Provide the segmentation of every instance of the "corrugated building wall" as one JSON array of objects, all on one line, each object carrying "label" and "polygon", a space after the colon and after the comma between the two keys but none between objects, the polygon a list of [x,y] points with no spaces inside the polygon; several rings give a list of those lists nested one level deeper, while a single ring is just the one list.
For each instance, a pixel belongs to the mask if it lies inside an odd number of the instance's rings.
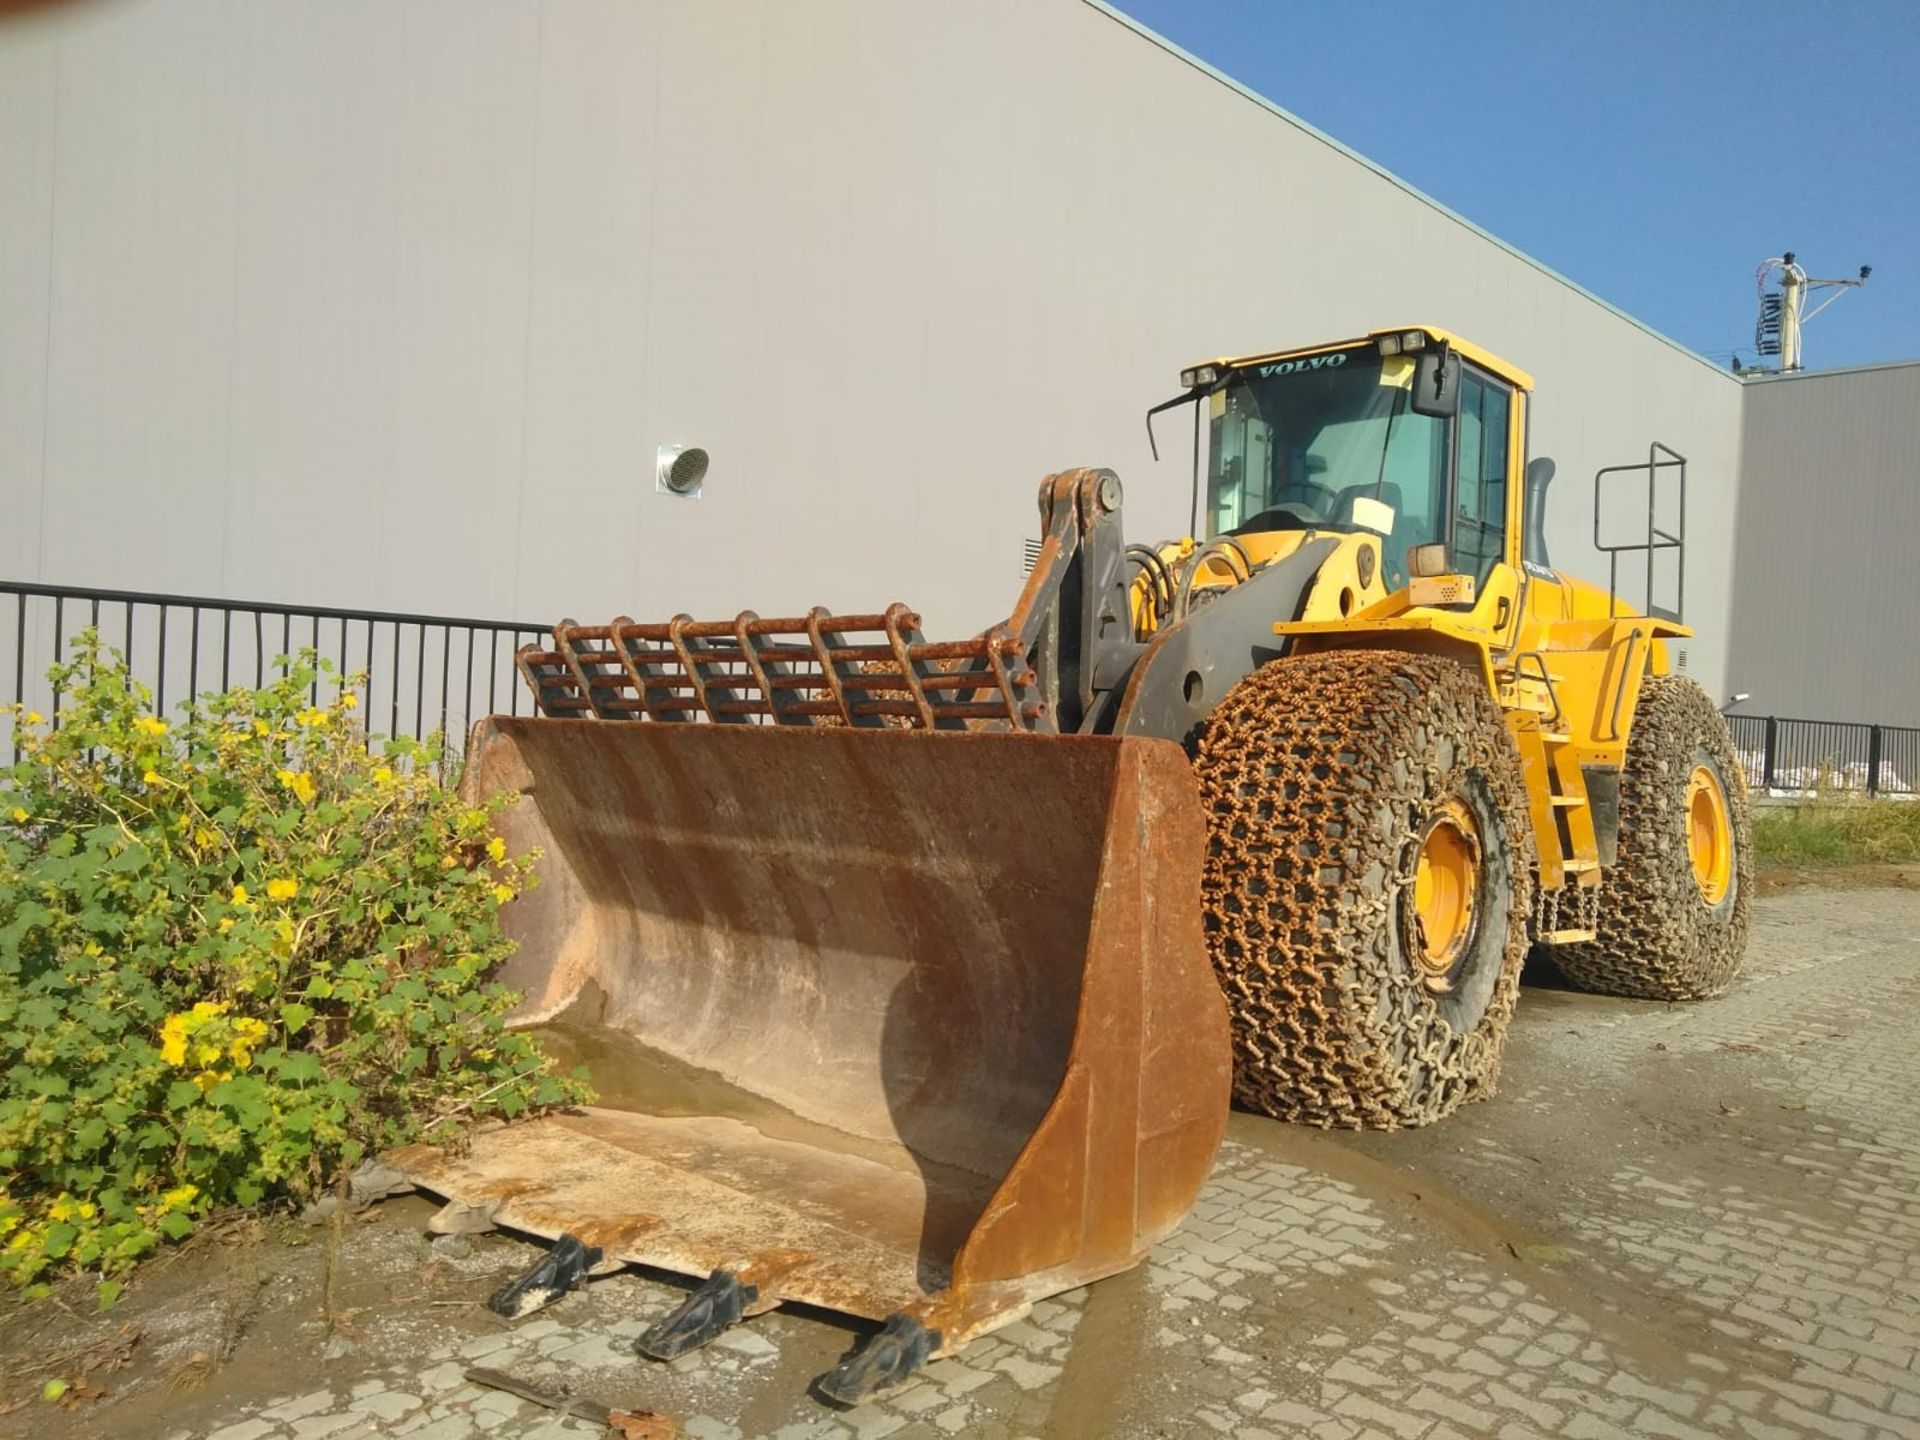
[{"label": "corrugated building wall", "polygon": [[[402,6],[358,0],[69,0],[0,17],[0,576],[237,596],[529,618],[916,604],[933,632],[970,633],[1011,605],[1040,475],[1068,464],[1110,464],[1123,475],[1136,538],[1183,531],[1190,475],[1184,433],[1153,465],[1140,418],[1191,360],[1419,321],[1458,329],[1535,372],[1540,382],[1533,443],[1562,467],[1548,526],[1558,564],[1604,575],[1588,546],[1591,472],[1664,441],[1692,459],[1691,671],[1720,688],[1732,568],[1729,530],[1739,449],[1739,384],[1117,16],[1084,0],[734,0],[421,0]],[[654,451],[666,441],[706,445],[715,461],[704,498],[690,503],[654,493]]]},{"label": "corrugated building wall", "polygon": [[1741,488],[1728,690],[1750,694],[1744,713],[1920,727],[1920,566],[1913,547],[1920,536],[1920,361],[1749,381],[1744,403]]}]

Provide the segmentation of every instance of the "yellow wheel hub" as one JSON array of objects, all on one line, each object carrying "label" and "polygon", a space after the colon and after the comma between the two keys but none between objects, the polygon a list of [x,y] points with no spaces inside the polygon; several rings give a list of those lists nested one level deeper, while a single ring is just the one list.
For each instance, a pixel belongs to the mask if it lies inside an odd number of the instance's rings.
[{"label": "yellow wheel hub", "polygon": [[1695,767],[1688,780],[1686,798],[1687,840],[1693,878],[1704,900],[1710,905],[1717,905],[1725,898],[1731,886],[1734,856],[1727,800],[1719,779],[1711,767],[1702,764]]},{"label": "yellow wheel hub", "polygon": [[1456,798],[1442,804],[1423,837],[1416,863],[1414,898],[1417,923],[1413,958],[1428,988],[1442,992],[1449,988],[1447,977],[1459,959],[1472,932],[1479,887],[1481,850],[1478,826],[1470,810]]}]

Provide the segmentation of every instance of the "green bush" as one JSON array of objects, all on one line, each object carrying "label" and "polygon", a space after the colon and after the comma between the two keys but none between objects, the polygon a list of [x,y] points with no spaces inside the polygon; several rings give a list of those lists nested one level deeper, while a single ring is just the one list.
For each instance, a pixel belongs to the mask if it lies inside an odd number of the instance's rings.
[{"label": "green bush", "polygon": [[[397,739],[370,753],[350,688],[324,709],[308,703],[314,686],[335,687],[306,654],[274,685],[201,697],[163,721],[119,659],[88,633],[51,677],[65,700],[56,729],[31,712],[16,715],[23,758],[0,776],[0,1274],[39,1292],[63,1270],[113,1276],[217,1206],[310,1196],[369,1153],[421,1137],[452,1140],[465,1123],[585,1098],[582,1080],[558,1076],[531,1038],[502,1028],[516,996],[485,977],[508,952],[497,911],[530,883],[530,857],[510,857],[490,831],[491,808],[470,807],[432,779],[438,748]],[[111,1303],[120,1283],[103,1277],[100,1302]]]}]

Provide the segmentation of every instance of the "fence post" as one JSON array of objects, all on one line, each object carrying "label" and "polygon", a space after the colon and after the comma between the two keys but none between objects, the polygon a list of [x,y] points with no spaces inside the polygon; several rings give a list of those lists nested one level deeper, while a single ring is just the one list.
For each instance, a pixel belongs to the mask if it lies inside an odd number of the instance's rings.
[{"label": "fence post", "polygon": [[1765,721],[1763,745],[1762,770],[1762,790],[1770,792],[1773,786],[1775,769],[1775,753],[1777,733],[1777,717],[1769,716]]},{"label": "fence post", "polygon": [[1867,773],[1867,793],[1870,797],[1876,795],[1879,789],[1879,776],[1882,753],[1882,727],[1876,724],[1869,727],[1869,735]]}]

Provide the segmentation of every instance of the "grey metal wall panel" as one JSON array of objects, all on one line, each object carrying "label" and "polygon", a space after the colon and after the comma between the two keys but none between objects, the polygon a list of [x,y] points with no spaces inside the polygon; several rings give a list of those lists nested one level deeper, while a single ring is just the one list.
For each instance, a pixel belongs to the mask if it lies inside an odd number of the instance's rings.
[{"label": "grey metal wall panel", "polygon": [[22,20],[0,25],[0,508],[0,574],[31,577],[39,572],[41,536],[53,235],[53,166],[58,56],[55,27],[49,20]]},{"label": "grey metal wall panel", "polygon": [[[1096,6],[1077,1],[621,0],[251,4],[241,0],[76,0],[0,22],[7,127],[0,150],[0,313],[40,320],[0,339],[0,402],[46,424],[0,425],[0,501],[18,521],[0,563],[24,577],[406,608],[539,616],[918,604],[935,631],[967,632],[1005,613],[1042,473],[1069,464],[1108,463],[1129,483],[1129,526],[1143,536],[1181,531],[1190,487],[1183,436],[1152,464],[1139,418],[1189,361],[1416,320],[1464,331],[1539,376],[1535,447],[1562,464],[1548,528],[1560,564],[1586,571],[1591,472],[1664,440],[1693,459],[1690,669],[1719,688],[1731,567],[1726,541],[1739,443],[1740,386]],[[704,498],[686,503],[653,493],[654,448],[665,441],[708,445],[716,462]]]},{"label": "grey metal wall panel", "polygon": [[1873,723],[1920,725],[1920,666],[1915,663],[1915,639],[1920,636],[1920,566],[1914,562],[1913,541],[1920,533],[1920,361],[1904,364],[1749,382],[1745,399],[1742,484],[1728,688],[1752,695],[1743,708],[1750,713]]}]

